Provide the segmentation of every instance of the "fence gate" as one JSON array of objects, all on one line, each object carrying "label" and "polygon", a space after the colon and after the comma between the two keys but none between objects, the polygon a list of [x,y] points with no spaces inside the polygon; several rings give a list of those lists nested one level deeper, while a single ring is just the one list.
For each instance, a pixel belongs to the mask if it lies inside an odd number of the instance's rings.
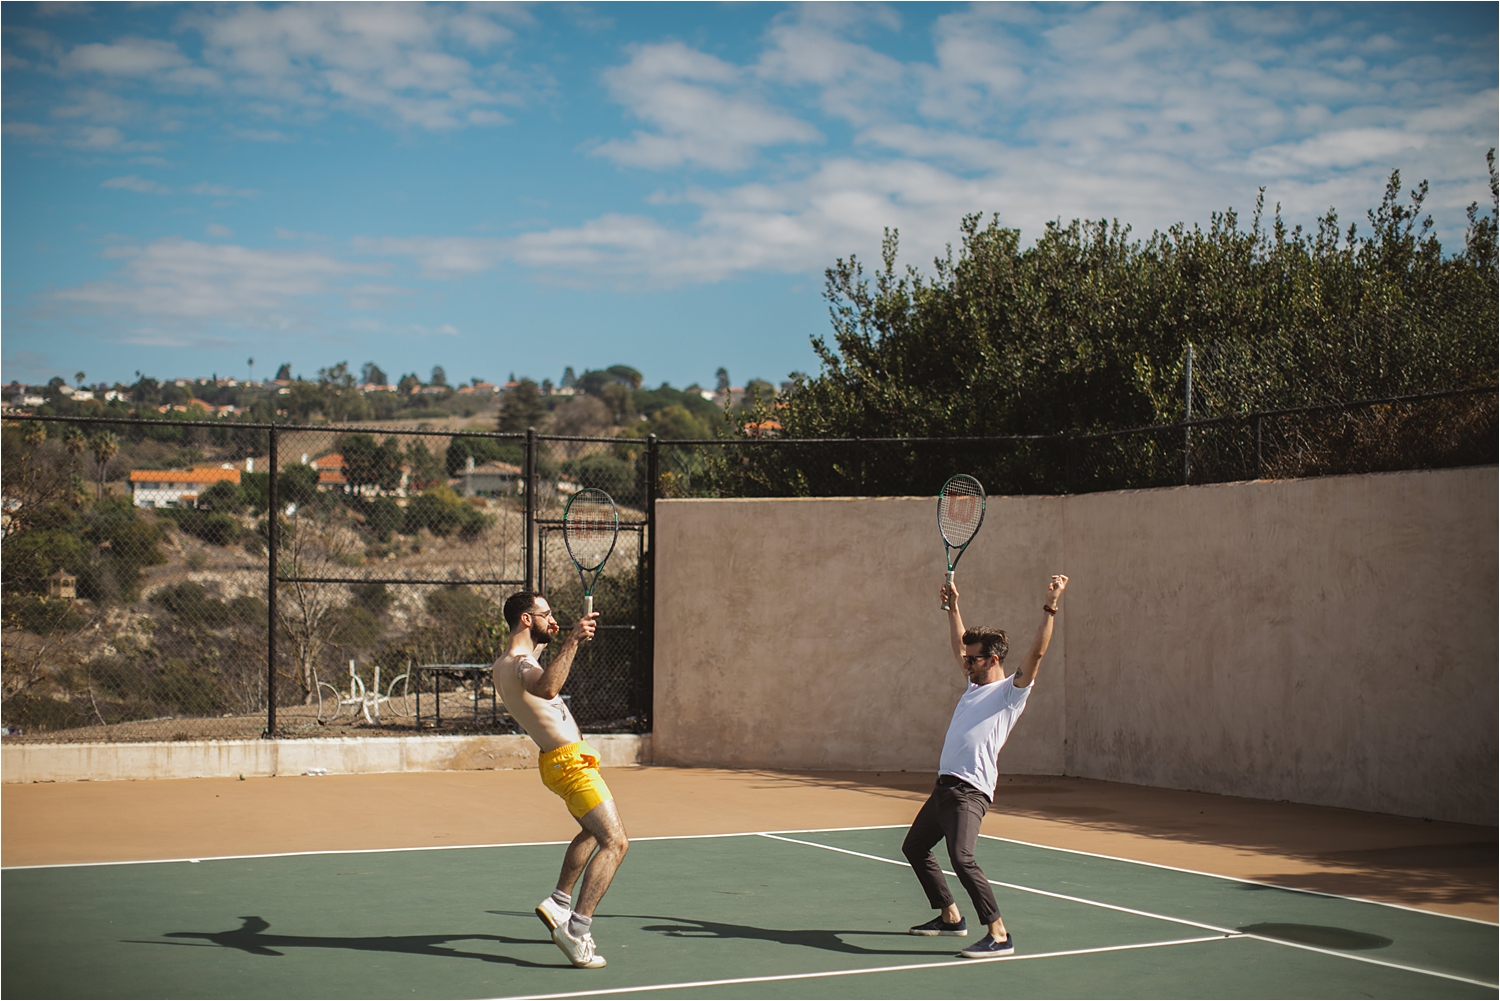
[{"label": "fence gate", "polygon": [[[646,575],[645,522],[621,522],[618,542],[594,589],[594,610],[600,614],[600,626],[594,640],[580,649],[563,692],[580,724],[591,729],[649,729],[650,692],[646,610],[648,595]],[[582,583],[563,542],[561,523],[537,523],[538,550],[537,589],[548,598],[562,629],[558,642],[576,622],[583,605]]]}]

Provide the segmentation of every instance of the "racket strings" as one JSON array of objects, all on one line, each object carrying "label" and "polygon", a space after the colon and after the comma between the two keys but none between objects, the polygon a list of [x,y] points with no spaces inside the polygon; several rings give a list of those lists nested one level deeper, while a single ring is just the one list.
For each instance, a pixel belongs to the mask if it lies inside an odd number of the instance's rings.
[{"label": "racket strings", "polygon": [[939,502],[939,523],[942,536],[950,546],[965,546],[977,531],[982,521],[984,509],[984,492],[978,482],[966,477],[956,477],[944,487]]},{"label": "racket strings", "polygon": [[618,526],[617,514],[613,504],[607,499],[597,499],[580,495],[574,498],[565,513],[563,529],[564,541],[570,555],[581,568],[592,570],[602,566],[612,551],[617,538]]}]

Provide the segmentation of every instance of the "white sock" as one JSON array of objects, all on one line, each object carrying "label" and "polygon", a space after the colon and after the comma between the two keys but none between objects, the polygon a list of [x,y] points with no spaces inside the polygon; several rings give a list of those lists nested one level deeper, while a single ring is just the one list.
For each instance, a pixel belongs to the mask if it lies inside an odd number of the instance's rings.
[{"label": "white sock", "polygon": [[570,916],[569,929],[569,933],[576,938],[580,938],[591,932],[592,918],[575,912]]},{"label": "white sock", "polygon": [[563,890],[557,889],[551,895],[551,899],[561,906],[571,910],[571,895]]}]

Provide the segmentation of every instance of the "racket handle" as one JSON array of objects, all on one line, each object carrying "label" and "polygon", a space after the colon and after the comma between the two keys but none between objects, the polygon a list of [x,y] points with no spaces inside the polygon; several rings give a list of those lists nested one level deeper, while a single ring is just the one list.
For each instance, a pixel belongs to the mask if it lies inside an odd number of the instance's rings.
[{"label": "racket handle", "polygon": [[591,594],[586,594],[584,597],[584,615],[587,616],[593,613],[593,598]]},{"label": "racket handle", "polygon": [[[946,572],[945,579],[946,585],[951,587],[954,581],[954,571],[950,570]],[[942,610],[950,610],[949,601],[945,595],[941,605]]]}]

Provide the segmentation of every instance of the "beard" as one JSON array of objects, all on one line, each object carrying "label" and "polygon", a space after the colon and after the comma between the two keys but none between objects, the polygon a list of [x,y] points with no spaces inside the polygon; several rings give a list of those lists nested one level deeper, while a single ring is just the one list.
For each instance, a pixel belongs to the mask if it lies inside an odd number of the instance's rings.
[{"label": "beard", "polygon": [[546,624],[533,624],[530,630],[531,639],[534,645],[539,646],[543,646],[547,645],[552,637],[552,633]]}]

